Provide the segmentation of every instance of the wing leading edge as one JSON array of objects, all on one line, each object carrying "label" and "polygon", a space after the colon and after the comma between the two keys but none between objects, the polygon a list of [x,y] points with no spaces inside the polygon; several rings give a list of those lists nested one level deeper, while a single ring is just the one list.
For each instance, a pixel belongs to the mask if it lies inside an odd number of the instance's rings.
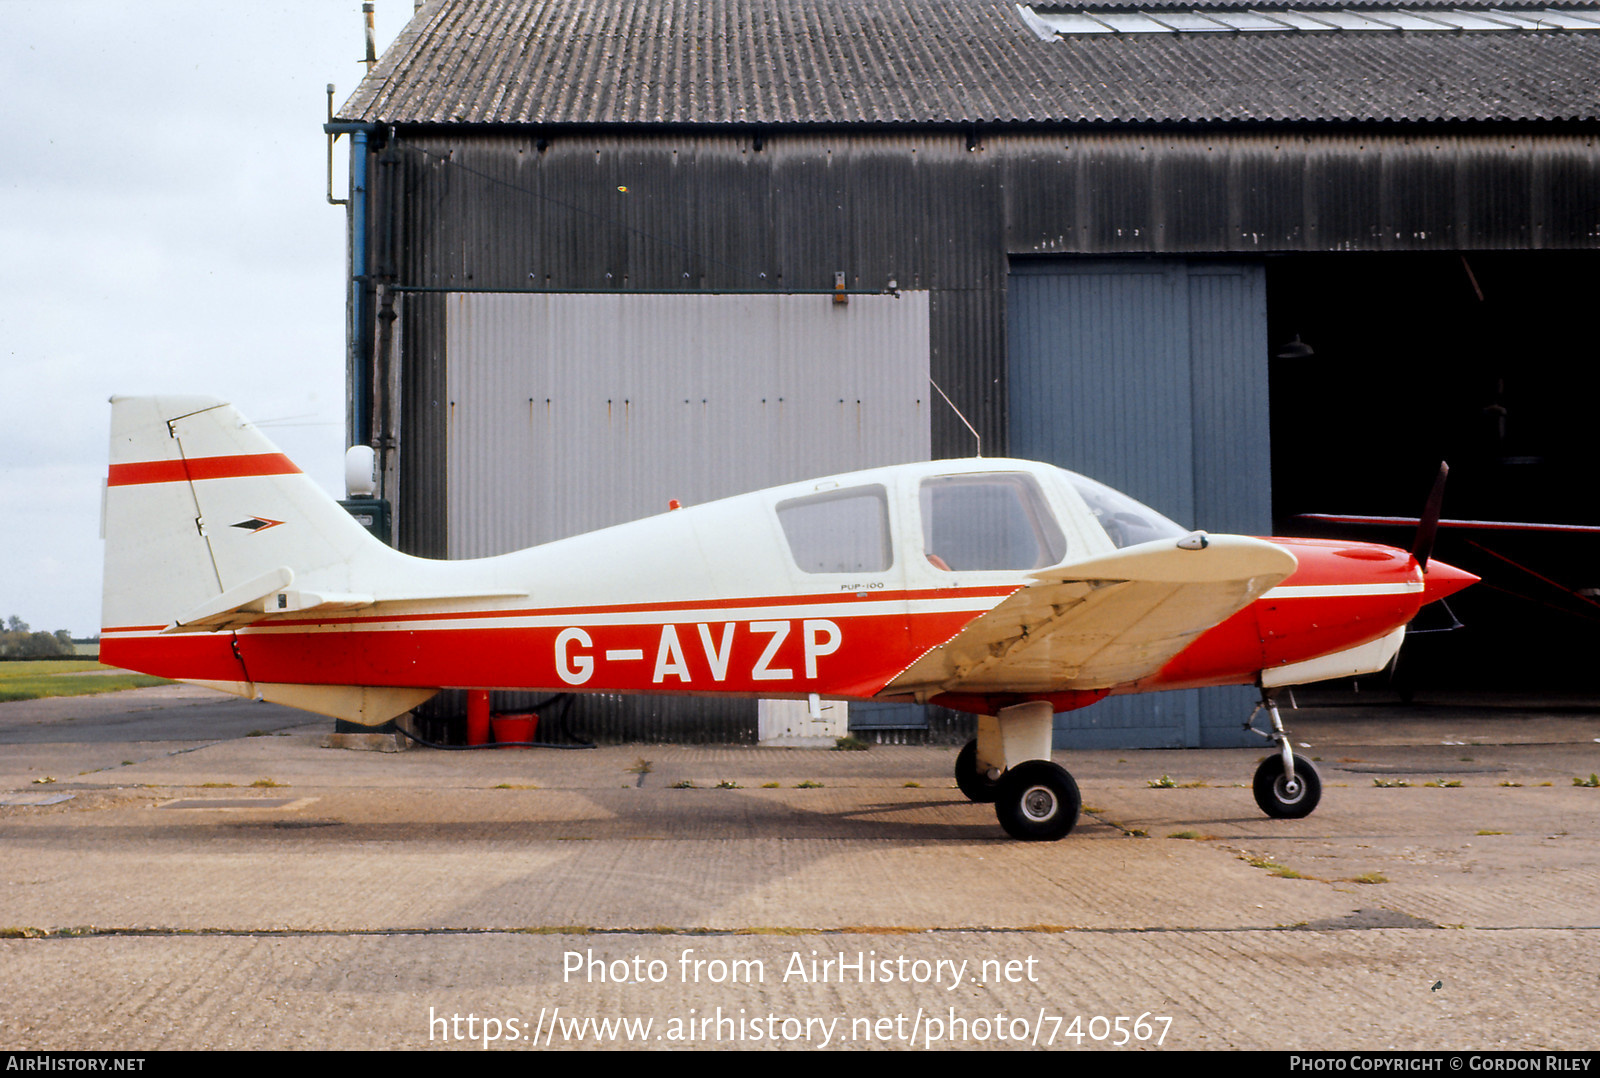
[{"label": "wing leading edge", "polygon": [[1292,552],[1262,539],[1194,534],[1178,541],[1164,539],[1125,548],[1111,555],[1034,573],[1032,581],[968,624],[955,637],[925,653],[885,688],[883,694],[979,692],[1039,692],[1106,689],[1152,675],[1199,635],[1235,613],[1294,572],[1297,562]]}]

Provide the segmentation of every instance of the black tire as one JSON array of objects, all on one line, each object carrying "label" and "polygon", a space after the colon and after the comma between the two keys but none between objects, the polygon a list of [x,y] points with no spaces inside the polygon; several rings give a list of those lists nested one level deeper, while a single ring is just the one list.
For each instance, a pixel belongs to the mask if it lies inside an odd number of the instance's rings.
[{"label": "black tire", "polygon": [[1310,761],[1298,755],[1294,756],[1294,773],[1295,783],[1291,786],[1285,774],[1281,754],[1274,754],[1261,761],[1253,780],[1254,797],[1261,810],[1270,817],[1284,819],[1298,819],[1308,816],[1317,807],[1321,793],[1320,776]]},{"label": "black tire", "polygon": [[982,804],[994,803],[1002,777],[993,781],[977,769],[977,742],[974,738],[968,742],[958,754],[955,763],[955,778],[959,789],[972,802]]},{"label": "black tire", "polygon": [[1026,841],[1053,841],[1065,837],[1075,826],[1081,807],[1081,799],[1076,783],[1067,771],[1050,761],[1030,760],[1009,769],[999,780],[995,803],[997,817],[1004,830],[1014,838]]}]

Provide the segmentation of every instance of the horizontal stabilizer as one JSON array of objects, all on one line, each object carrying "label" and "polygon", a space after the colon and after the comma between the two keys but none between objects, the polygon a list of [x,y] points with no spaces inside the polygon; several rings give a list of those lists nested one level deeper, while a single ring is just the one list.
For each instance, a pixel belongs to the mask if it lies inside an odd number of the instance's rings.
[{"label": "horizontal stabilizer", "polygon": [[232,628],[246,624],[265,616],[267,599],[292,585],[294,572],[286,567],[281,567],[229,589],[185,613],[166,629],[167,633],[180,632],[211,631]]},{"label": "horizontal stabilizer", "polygon": [[294,572],[284,567],[233,588],[196,608],[164,630],[166,634],[231,630],[278,615],[344,612],[387,604],[413,604],[446,601],[526,598],[528,593],[520,591],[459,591],[447,593],[413,593],[393,596],[293,589]]}]

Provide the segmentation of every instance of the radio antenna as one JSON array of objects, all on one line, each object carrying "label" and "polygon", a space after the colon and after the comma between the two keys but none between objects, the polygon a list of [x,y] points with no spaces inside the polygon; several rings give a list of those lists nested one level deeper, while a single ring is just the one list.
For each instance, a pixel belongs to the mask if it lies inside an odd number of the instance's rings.
[{"label": "radio antenna", "polygon": [[932,386],[956,414],[961,421],[974,436],[976,446],[974,455],[978,458],[982,458],[981,447],[981,436],[961,411],[930,376],[929,381]]}]

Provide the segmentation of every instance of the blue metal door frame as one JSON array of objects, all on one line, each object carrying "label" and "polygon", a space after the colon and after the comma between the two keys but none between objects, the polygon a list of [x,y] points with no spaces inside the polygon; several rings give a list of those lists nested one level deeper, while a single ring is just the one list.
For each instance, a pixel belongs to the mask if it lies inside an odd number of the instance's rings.
[{"label": "blue metal door frame", "polygon": [[[1181,522],[1213,530],[1265,535],[1271,527],[1265,274],[1260,262],[1138,258],[1013,261],[1008,280],[1008,400],[1011,455],[1055,463],[1108,483]],[[1228,688],[1111,698],[1083,711],[1057,716],[1055,741],[1058,747],[1101,748],[1250,744],[1241,728],[1255,695],[1252,688]]]}]

